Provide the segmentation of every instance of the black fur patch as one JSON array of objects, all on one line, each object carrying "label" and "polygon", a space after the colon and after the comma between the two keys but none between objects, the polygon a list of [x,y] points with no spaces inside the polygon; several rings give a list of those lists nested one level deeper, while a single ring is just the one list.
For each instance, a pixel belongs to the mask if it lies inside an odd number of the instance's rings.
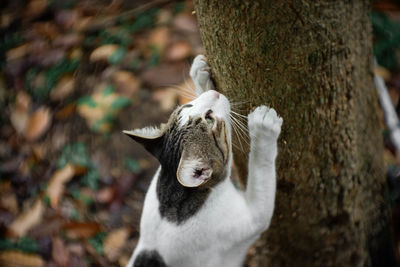
[{"label": "black fur patch", "polygon": [[171,126],[165,136],[162,151],[159,158],[161,165],[161,171],[158,180],[156,192],[160,203],[159,209],[161,216],[172,222],[179,224],[185,221],[199,211],[210,193],[210,189],[206,188],[190,188],[184,187],[177,181],[176,173],[181,156],[183,143],[186,132],[191,127],[190,122],[186,128],[178,129],[178,122],[174,122]]},{"label": "black fur patch", "polygon": [[138,256],[136,258],[133,267],[167,267],[160,254],[155,250],[148,251],[144,250],[145,251],[140,252]]}]

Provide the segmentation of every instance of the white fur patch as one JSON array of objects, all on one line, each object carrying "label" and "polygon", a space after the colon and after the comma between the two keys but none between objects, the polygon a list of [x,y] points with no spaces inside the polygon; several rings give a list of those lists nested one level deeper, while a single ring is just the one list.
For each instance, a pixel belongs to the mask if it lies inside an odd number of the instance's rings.
[{"label": "white fur patch", "polygon": [[122,132],[128,135],[137,136],[147,138],[154,138],[158,137],[162,134],[162,130],[160,128],[149,126],[151,127],[140,128],[142,129],[129,130],[125,130]]}]

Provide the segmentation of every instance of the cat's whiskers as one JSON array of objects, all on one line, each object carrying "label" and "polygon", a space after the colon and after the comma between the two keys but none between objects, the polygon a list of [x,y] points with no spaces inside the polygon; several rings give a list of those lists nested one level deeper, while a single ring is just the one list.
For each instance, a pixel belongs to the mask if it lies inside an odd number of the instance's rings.
[{"label": "cat's whiskers", "polygon": [[247,119],[247,116],[243,115],[232,110],[231,109],[231,113],[233,113],[233,114],[238,116],[239,117],[246,119]]},{"label": "cat's whiskers", "polygon": [[234,142],[231,143],[240,151],[244,153],[245,153],[244,150],[241,140],[243,138],[242,134],[239,134],[236,123],[233,117],[231,116],[230,115],[231,119],[231,122],[232,128],[235,133],[235,135],[236,135],[239,142],[240,148],[234,144]]},{"label": "cat's whiskers", "polygon": [[175,92],[179,95],[181,96],[189,99],[192,100],[196,98],[196,96],[191,93],[190,93],[184,89],[184,87],[180,88],[182,87],[176,86],[171,86],[170,89],[171,90]]},{"label": "cat's whiskers", "polygon": [[184,81],[186,87],[183,88],[185,91],[197,97],[193,82],[191,83],[187,82],[190,80],[186,79]]}]

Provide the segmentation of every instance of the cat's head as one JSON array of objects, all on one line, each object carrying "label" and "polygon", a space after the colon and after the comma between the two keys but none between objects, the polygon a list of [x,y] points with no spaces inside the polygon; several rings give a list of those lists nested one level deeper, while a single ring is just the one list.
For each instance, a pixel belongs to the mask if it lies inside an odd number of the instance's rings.
[{"label": "cat's head", "polygon": [[141,144],[158,159],[161,164],[162,168],[167,168],[172,171],[176,172],[176,178],[184,187],[212,187],[226,177],[232,157],[231,146],[230,105],[225,96],[213,90],[209,90],[190,102],[177,108],[171,115],[167,124],[163,124],[158,128],[149,127],[131,131],[125,131],[123,132]]}]

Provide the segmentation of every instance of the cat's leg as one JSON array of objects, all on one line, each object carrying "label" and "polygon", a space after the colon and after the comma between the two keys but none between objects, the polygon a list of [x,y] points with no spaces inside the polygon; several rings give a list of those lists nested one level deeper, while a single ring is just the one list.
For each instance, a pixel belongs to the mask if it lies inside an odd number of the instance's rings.
[{"label": "cat's leg", "polygon": [[248,170],[248,181],[246,193],[246,197],[254,222],[258,225],[259,229],[264,230],[268,228],[271,220],[274,208],[276,185],[276,181],[275,162],[277,154],[277,140],[280,133],[283,120],[279,117],[274,109],[263,106],[258,106],[253,112],[248,115],[248,122],[250,138],[250,148]]},{"label": "cat's leg", "polygon": [[214,89],[214,87],[213,83],[210,78],[210,67],[209,67],[205,57],[202,55],[198,55],[194,60],[189,73],[194,83],[195,87],[196,95],[198,96],[204,92],[209,90]]}]

